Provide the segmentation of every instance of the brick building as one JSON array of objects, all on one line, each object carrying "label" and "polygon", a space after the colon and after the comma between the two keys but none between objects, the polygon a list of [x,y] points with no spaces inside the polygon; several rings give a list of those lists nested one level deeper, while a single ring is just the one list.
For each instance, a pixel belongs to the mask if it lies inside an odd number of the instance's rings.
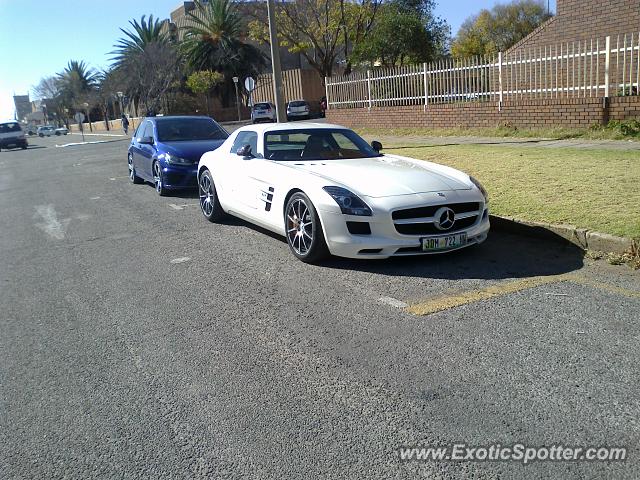
[{"label": "brick building", "polygon": [[640,31],[640,0],[557,0],[556,15],[550,19],[529,35],[510,49],[510,53],[520,49],[560,44],[564,42],[583,41],[602,37],[611,36],[614,41],[618,35],[633,34],[637,36]]}]

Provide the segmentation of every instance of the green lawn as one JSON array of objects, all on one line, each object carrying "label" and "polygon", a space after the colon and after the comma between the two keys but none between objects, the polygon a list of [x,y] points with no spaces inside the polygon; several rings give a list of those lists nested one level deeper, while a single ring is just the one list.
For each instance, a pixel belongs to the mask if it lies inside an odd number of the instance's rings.
[{"label": "green lawn", "polygon": [[[385,148],[386,152],[428,160],[460,169],[478,178],[489,191],[491,209],[494,214],[514,217],[527,220],[569,224],[596,231],[632,238],[640,238],[640,152],[596,149],[516,147],[487,145],[419,146],[413,147],[409,146],[401,149]],[[398,138],[398,146],[403,140]]]}]

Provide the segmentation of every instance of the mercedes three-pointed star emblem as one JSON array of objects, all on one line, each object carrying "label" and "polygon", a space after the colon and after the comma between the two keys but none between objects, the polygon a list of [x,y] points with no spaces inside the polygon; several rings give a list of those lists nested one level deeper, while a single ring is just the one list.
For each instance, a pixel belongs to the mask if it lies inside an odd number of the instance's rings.
[{"label": "mercedes three-pointed star emblem", "polygon": [[442,207],[436,211],[435,216],[434,214],[435,219],[434,226],[439,230],[444,231],[448,230],[452,228],[455,222],[455,212],[448,207]]}]

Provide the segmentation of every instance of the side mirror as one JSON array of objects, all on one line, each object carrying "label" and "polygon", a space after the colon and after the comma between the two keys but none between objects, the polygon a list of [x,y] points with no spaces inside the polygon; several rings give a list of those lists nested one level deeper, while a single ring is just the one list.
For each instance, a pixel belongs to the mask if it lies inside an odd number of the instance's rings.
[{"label": "side mirror", "polygon": [[237,155],[242,157],[245,158],[253,158],[254,156],[252,152],[251,147],[249,144],[245,144],[237,150]]},{"label": "side mirror", "polygon": [[142,144],[149,145],[153,145],[154,143],[153,137],[149,136],[145,137],[143,137],[139,139],[139,143]]},{"label": "side mirror", "polygon": [[371,144],[372,148],[377,152],[379,153],[382,149],[383,147],[380,141],[372,141]]}]

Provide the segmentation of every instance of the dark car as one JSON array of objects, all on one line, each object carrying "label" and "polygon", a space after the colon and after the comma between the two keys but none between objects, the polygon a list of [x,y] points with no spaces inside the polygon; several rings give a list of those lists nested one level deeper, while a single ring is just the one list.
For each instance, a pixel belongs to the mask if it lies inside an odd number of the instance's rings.
[{"label": "dark car", "polygon": [[200,157],[206,152],[214,150],[220,146],[228,136],[227,132],[211,118],[202,116],[168,116],[147,118],[140,123],[133,136],[128,152],[129,179],[133,183],[152,182],[160,195],[165,195],[171,190],[197,187],[197,170]]}]

